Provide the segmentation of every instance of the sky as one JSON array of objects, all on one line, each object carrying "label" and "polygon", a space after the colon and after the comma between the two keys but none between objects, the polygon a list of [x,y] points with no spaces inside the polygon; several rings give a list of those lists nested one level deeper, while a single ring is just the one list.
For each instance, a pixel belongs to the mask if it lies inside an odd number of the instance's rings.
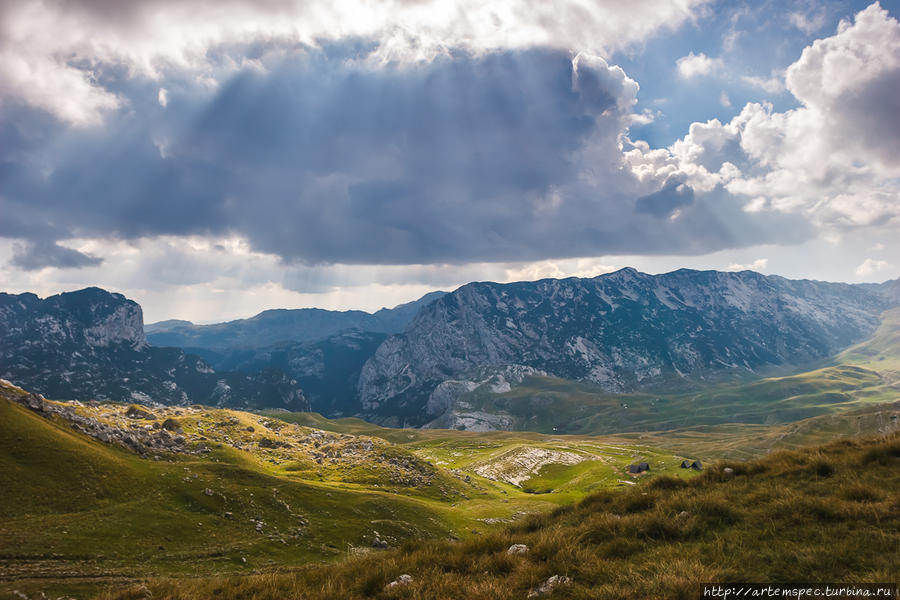
[{"label": "sky", "polygon": [[743,270],[828,281],[875,282],[900,277],[900,2],[673,0],[481,1],[469,0],[150,0],[124,3],[113,0],[0,1],[0,291],[46,295],[97,285],[141,303],[147,323],[177,317],[203,323],[250,316],[268,308],[378,309],[472,281],[511,281],[570,276],[591,277],[627,266],[655,274],[681,268]]}]

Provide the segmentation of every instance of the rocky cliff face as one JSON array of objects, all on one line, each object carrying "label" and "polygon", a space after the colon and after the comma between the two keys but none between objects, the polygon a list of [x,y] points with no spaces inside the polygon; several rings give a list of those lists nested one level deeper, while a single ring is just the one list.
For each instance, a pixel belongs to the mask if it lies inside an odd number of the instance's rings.
[{"label": "rocky cliff face", "polygon": [[196,403],[238,407],[280,407],[308,411],[308,404],[296,381],[278,369],[268,369],[253,373],[218,372],[202,359],[175,348],[156,348],[148,345],[144,334],[141,307],[133,301],[95,287],[42,299],[33,294],[12,295],[0,293],[0,376],[52,398],[87,401],[92,399],[167,404],[187,404]]},{"label": "rocky cliff face", "polygon": [[119,294],[110,293],[98,288],[87,288],[80,291],[56,295],[43,300],[32,294],[11,295],[0,292],[0,324],[7,336],[31,340],[52,339],[57,343],[100,347],[121,344],[137,349],[146,346],[147,342],[143,329],[142,309],[139,305]]},{"label": "rocky cliff face", "polygon": [[439,404],[447,391],[438,387],[443,381],[476,381],[468,375],[481,368],[518,364],[560,377],[593,382],[613,392],[690,386],[697,379],[731,373],[749,373],[772,366],[799,365],[821,359],[871,335],[879,323],[879,314],[893,303],[886,290],[804,280],[797,281],[745,271],[741,273],[681,270],[656,276],[627,269],[592,279],[575,278],[506,284],[471,283],[423,308],[403,334],[389,337],[363,367],[357,388],[364,413],[371,415],[402,415],[407,423],[419,424],[434,414],[427,414],[428,399]]}]

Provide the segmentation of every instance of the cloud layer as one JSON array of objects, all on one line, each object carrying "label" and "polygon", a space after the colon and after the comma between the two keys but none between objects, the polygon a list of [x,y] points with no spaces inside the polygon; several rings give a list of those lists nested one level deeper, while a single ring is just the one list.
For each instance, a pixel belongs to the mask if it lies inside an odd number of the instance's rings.
[{"label": "cloud layer", "polygon": [[[801,223],[772,223],[768,216],[743,213],[737,201],[711,188],[698,195],[678,177],[645,183],[628,169],[621,147],[632,119],[638,86],[619,68],[594,55],[550,50],[491,52],[477,56],[465,52],[424,63],[374,66],[356,58],[356,47],[334,46],[266,60],[262,67],[243,69],[213,94],[191,87],[168,87],[164,104],[155,84],[127,77],[109,81],[108,87],[127,97],[135,113],[122,111],[107,117],[103,127],[50,132],[31,149],[34,136],[21,133],[20,151],[7,157],[0,208],[19,222],[5,234],[44,240],[99,237],[130,239],[163,235],[236,235],[246,238],[255,250],[306,263],[407,264],[523,260],[635,252],[695,254],[762,241],[808,236]],[[24,109],[12,129],[42,118],[32,110]],[[48,264],[63,264],[44,252]]]},{"label": "cloud layer", "polygon": [[378,0],[267,0],[261,3],[243,0],[155,0],[140,2],[120,2],[113,0],[26,0],[0,4],[0,101],[19,100],[75,125],[98,124],[107,111],[126,105],[129,99],[104,85],[103,76],[113,67],[133,75],[158,80],[177,70],[196,80],[216,84],[223,69],[234,70],[254,61],[263,49],[285,52],[342,40],[359,39],[370,41],[373,62],[427,60],[461,50],[475,53],[540,47],[604,53],[638,44],[661,29],[678,27],[708,0],[648,0],[629,6],[609,0],[546,2],[447,0]]},{"label": "cloud layer", "polygon": [[[742,75],[754,87],[792,93],[797,108],[786,110],[741,98],[726,118],[695,123],[668,147],[653,147],[634,133],[665,113],[638,105],[639,84],[608,59],[611,51],[641,46],[649,37],[699,18],[704,2],[580,3],[370,2],[180,2],[157,0],[139,3],[60,1],[5,3],[0,8],[0,235],[10,241],[7,264],[29,277],[48,267],[98,273],[100,267],[141,271],[163,286],[231,285],[325,293],[360,280],[372,285],[437,285],[481,276],[500,279],[603,272],[613,261],[575,258],[617,255],[694,255],[759,246],[795,244],[856,233],[897,231],[900,167],[900,25],[876,3],[807,48],[792,66],[765,79]],[[674,79],[698,88],[726,76],[728,52],[696,47],[665,58]],[[724,261],[721,267],[765,269],[777,263],[751,254]],[[858,277],[886,274],[890,262],[856,259]],[[730,106],[734,97],[715,87],[713,103]],[[794,27],[814,31],[815,21],[796,21]]]}]

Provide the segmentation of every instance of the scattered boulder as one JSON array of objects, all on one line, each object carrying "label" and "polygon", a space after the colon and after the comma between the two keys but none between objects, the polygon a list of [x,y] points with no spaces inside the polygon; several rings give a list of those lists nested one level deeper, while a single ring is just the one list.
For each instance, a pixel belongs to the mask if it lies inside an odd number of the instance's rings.
[{"label": "scattered boulder", "polygon": [[523,544],[513,544],[507,549],[507,554],[512,555],[523,555],[528,553],[529,549],[527,545]]},{"label": "scattered boulder", "polygon": [[396,580],[392,581],[386,585],[386,589],[391,589],[396,587],[411,584],[414,580],[410,575],[406,574],[401,574]]},{"label": "scattered boulder", "polygon": [[378,549],[386,549],[390,546],[386,541],[377,536],[376,536],[372,543],[372,547]]},{"label": "scattered boulder", "polygon": [[553,575],[539,586],[529,591],[527,597],[532,598],[551,593],[555,589],[560,586],[569,585],[573,582],[570,577],[557,575]]},{"label": "scattered boulder", "polygon": [[233,513],[229,511],[227,511],[224,513],[224,517],[229,519],[233,517]]},{"label": "scattered boulder", "polygon": [[207,496],[211,496],[210,497],[214,495],[214,491],[213,490],[209,488],[205,488],[203,493]]},{"label": "scattered boulder", "polygon": [[175,432],[181,429],[180,423],[176,419],[172,418],[167,418],[161,425],[162,428],[168,431]]},{"label": "scattered boulder", "polygon": [[251,433],[255,431],[254,427],[250,426],[247,426],[249,427],[246,427],[245,431],[250,432],[252,432]]},{"label": "scattered boulder", "polygon": [[30,409],[39,412],[45,412],[45,399],[42,395],[34,393],[28,393],[25,399],[25,405]]},{"label": "scattered boulder", "polygon": [[125,414],[127,418],[136,419],[143,419],[154,420],[155,416],[150,412],[136,405],[131,405],[127,410]]},{"label": "scattered boulder", "polygon": [[258,445],[260,448],[264,448],[273,449],[280,447],[283,445],[281,442],[265,437],[264,437],[259,440]]},{"label": "scattered boulder", "polygon": [[688,512],[683,510],[678,514],[678,518],[682,520],[687,518],[691,515]]},{"label": "scattered boulder", "polygon": [[264,526],[264,522],[262,521],[257,521],[255,526],[255,530],[258,532],[262,532]]},{"label": "scattered boulder", "polygon": [[733,468],[729,467],[725,467],[723,470],[723,475],[727,478],[729,479],[734,477],[735,472]]}]

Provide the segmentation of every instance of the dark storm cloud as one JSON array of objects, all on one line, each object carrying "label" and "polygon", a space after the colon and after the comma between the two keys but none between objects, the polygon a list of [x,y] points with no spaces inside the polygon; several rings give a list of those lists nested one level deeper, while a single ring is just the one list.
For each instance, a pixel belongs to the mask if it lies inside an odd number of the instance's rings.
[{"label": "dark storm cloud", "polygon": [[102,258],[89,255],[70,248],[63,247],[52,242],[31,242],[26,244],[14,244],[14,256],[11,261],[12,265],[26,271],[38,270],[46,267],[67,268],[79,268],[99,265],[103,262]]},{"label": "dark storm cloud", "polygon": [[[571,55],[554,51],[495,52],[477,58],[464,53],[417,65],[373,67],[352,58],[356,50],[337,47],[294,53],[266,70],[244,69],[211,97],[180,79],[152,82],[97,68],[107,89],[128,100],[127,107],[109,116],[102,127],[62,130],[36,141],[15,137],[14,149],[0,152],[0,235],[30,239],[39,237],[110,236],[128,239],[167,234],[238,234],[246,237],[255,249],[281,256],[285,261],[396,264],[520,260],[619,253],[697,253],[778,239],[795,223],[753,228],[754,216],[734,210],[722,218],[737,202],[724,193],[706,199],[685,189],[663,189],[648,195],[622,166],[616,137],[626,128],[635,86],[622,73],[597,59],[581,61],[574,79]],[[56,266],[83,266],[60,246],[35,245],[15,260],[20,267],[56,257]],[[170,87],[166,108],[156,102],[159,85]],[[27,113],[26,117],[47,128],[39,113]],[[749,241],[736,231],[754,231],[760,236]],[[0,132],[15,129],[6,114]],[[660,220],[679,208],[679,219]]]},{"label": "dark storm cloud", "polygon": [[674,181],[666,184],[660,191],[638,198],[636,202],[636,208],[637,212],[650,214],[659,217],[669,217],[677,210],[692,203],[694,199],[694,190],[682,182]]}]

